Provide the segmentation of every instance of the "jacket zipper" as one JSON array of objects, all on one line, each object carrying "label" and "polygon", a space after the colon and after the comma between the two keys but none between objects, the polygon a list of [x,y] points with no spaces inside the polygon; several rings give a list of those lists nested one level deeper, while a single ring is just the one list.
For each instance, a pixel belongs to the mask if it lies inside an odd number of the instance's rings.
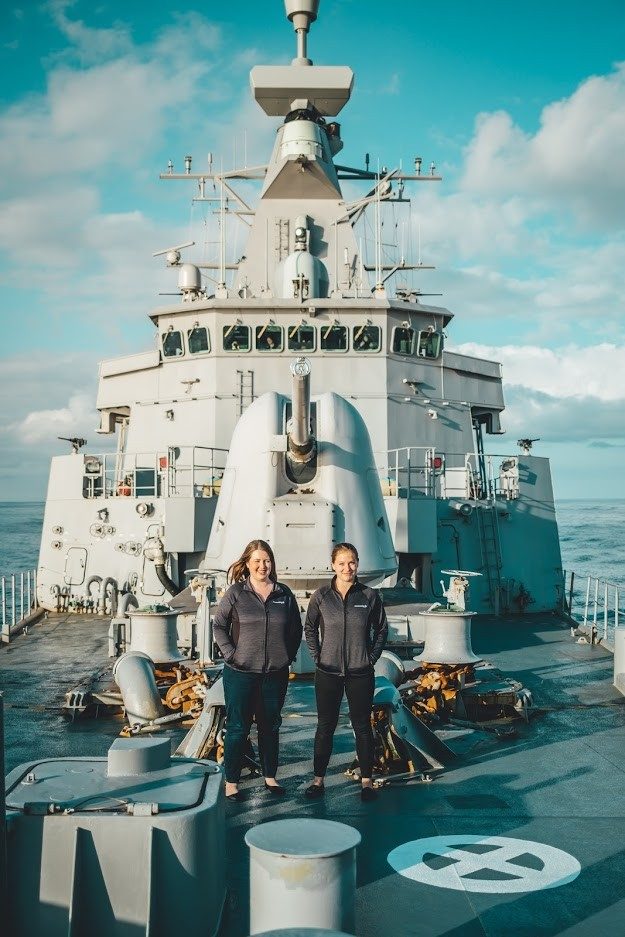
[{"label": "jacket zipper", "polygon": [[265,601],[263,602],[265,617],[265,628],[264,651],[264,665],[263,672],[267,672],[268,668],[268,619],[267,602]]},{"label": "jacket zipper", "polygon": [[347,595],[342,599],[343,603],[343,617],[344,621],[343,634],[343,676],[347,676],[346,655],[346,629]]}]

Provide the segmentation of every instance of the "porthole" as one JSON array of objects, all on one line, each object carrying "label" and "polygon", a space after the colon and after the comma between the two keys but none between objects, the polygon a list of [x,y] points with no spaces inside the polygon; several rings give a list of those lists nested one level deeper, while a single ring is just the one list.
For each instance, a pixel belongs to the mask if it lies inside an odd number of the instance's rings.
[{"label": "porthole", "polygon": [[430,329],[418,332],[417,349],[417,354],[419,357],[432,358],[438,358],[441,354],[443,342],[443,337],[442,333]]},{"label": "porthole", "polygon": [[162,344],[163,356],[166,358],[183,356],[184,352],[182,333],[176,330],[170,330],[162,334]]},{"label": "porthole", "polygon": [[392,341],[392,352],[397,354],[406,355],[412,355],[414,351],[415,335],[415,330],[409,327],[402,326],[393,328]]},{"label": "porthole", "polygon": [[233,352],[246,352],[250,350],[250,327],[244,325],[237,324],[223,327],[223,347],[224,351]]},{"label": "porthole", "polygon": [[381,328],[375,325],[365,324],[364,325],[354,326],[352,332],[352,348],[355,352],[366,353],[379,352],[381,345]]},{"label": "porthole", "polygon": [[256,326],[255,332],[256,350],[262,352],[279,352],[283,350],[283,331],[282,327],[272,324],[264,324],[266,325]]},{"label": "porthole", "polygon": [[187,339],[188,349],[190,354],[202,354],[210,352],[210,336],[207,328],[199,326],[195,326],[187,332]]},{"label": "porthole", "polygon": [[321,347],[321,351],[330,352],[343,352],[347,350],[347,327],[336,324],[321,327],[320,343]]},{"label": "porthole", "polygon": [[288,350],[300,352],[314,352],[316,345],[316,330],[314,326],[305,324],[296,324],[298,325],[289,326],[287,331],[288,341]]}]

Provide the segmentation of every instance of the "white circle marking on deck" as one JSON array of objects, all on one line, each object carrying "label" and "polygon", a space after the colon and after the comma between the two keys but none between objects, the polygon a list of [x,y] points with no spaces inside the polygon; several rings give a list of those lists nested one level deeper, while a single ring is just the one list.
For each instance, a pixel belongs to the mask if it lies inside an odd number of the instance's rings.
[{"label": "white circle marking on deck", "polygon": [[577,859],[565,851],[543,843],[505,837],[465,835],[452,835],[425,838],[405,843],[395,848],[388,854],[387,861],[396,872],[416,882],[437,887],[473,892],[498,894],[528,892],[557,887],[573,881],[580,874],[581,866]]}]

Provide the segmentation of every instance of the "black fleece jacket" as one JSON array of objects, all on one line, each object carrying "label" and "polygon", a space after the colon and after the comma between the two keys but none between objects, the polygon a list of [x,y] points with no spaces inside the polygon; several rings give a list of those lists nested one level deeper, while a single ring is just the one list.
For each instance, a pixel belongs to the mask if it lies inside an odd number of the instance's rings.
[{"label": "black fleece jacket", "polygon": [[332,583],[317,590],[310,599],[305,625],[305,637],[313,659],[320,670],[331,673],[343,674],[364,673],[372,667],[381,655],[388,633],[386,614],[379,593],[375,590],[357,581],[350,588],[344,599],[336,589],[334,578]]},{"label": "black fleece jacket", "polygon": [[279,670],[287,666],[295,659],[302,638],[302,621],[297,601],[289,588],[277,582],[265,603],[253,589],[248,578],[243,581],[234,583],[229,587],[218,606],[213,621],[214,638],[227,664],[237,670],[260,673]]}]

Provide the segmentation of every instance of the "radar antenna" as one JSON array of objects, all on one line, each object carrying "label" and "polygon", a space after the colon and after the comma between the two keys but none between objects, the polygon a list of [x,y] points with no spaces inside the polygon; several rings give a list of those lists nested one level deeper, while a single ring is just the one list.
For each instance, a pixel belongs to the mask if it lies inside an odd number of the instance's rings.
[{"label": "radar antenna", "polygon": [[195,245],[195,241],[190,241],[182,244],[153,252],[152,256],[155,257],[163,255],[167,255],[166,259],[168,266],[176,266],[180,263],[181,255],[181,250]]}]

